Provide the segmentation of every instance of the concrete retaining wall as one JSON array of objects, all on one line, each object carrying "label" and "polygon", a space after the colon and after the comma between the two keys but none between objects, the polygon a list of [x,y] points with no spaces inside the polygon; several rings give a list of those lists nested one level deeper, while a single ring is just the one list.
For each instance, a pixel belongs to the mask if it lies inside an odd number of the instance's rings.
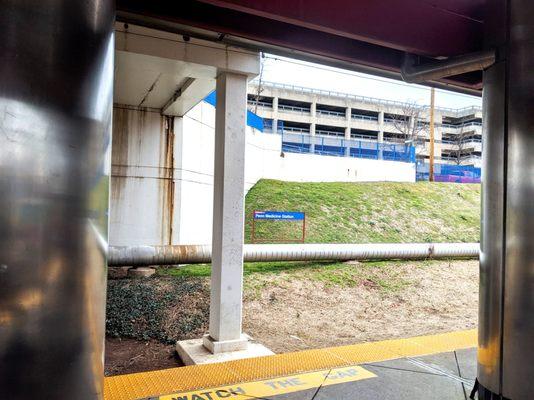
[{"label": "concrete retaining wall", "polygon": [[[181,119],[161,116],[157,110],[137,110],[116,105],[114,111],[110,219],[110,244],[116,246],[182,244],[209,244],[211,240],[213,189],[213,165],[215,108],[202,101]],[[246,170],[245,184],[247,192],[258,180],[263,178],[302,182],[415,181],[415,165],[410,163],[289,153],[281,154],[281,139],[279,135],[265,134],[247,127]]]}]

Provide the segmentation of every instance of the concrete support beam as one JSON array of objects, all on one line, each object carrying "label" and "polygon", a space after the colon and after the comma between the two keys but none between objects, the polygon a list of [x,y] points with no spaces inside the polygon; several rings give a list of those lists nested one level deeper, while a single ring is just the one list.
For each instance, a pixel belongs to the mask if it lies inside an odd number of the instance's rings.
[{"label": "concrete support beam", "polygon": [[443,119],[441,113],[437,112],[435,112],[434,119],[435,127],[434,138],[435,142],[434,147],[434,156],[438,163],[441,163],[442,149],[442,127],[441,127]]},{"label": "concrete support beam", "polygon": [[[378,115],[378,125],[379,127],[377,139],[379,144],[382,144],[384,141],[384,111],[380,111]],[[378,159],[383,159],[383,151],[381,146],[379,145],[380,147],[378,153]]]},{"label": "concrete support beam", "polygon": [[126,26],[118,21],[115,25],[115,51],[148,56],[159,60],[160,73],[171,73],[177,68],[173,61],[177,61],[186,63],[183,67],[189,72],[188,76],[195,78],[215,77],[220,69],[249,76],[255,76],[260,73],[259,53],[250,51],[220,43],[194,38],[184,39],[183,35],[129,24]]},{"label": "concrete support beam", "polygon": [[378,114],[378,124],[379,128],[378,135],[378,139],[379,143],[382,143],[383,142],[384,134],[384,111],[380,111]]},{"label": "concrete support beam", "polygon": [[310,129],[310,153],[315,153],[315,134],[316,126],[315,122],[316,118],[316,104],[317,104],[315,100],[313,100],[310,107],[311,120]]},{"label": "concrete support beam", "polygon": [[212,252],[212,272],[209,335],[204,338],[204,346],[213,353],[242,350],[247,347],[247,339],[242,336],[242,295],[244,216],[244,189],[246,108],[247,76],[230,73],[221,73],[216,80],[217,100],[215,134],[214,195]]},{"label": "concrete support beam", "polygon": [[183,35],[129,24],[115,23],[115,61],[114,100],[115,104],[158,109],[163,115],[182,116],[212,91],[215,86],[215,80],[220,70],[253,77],[260,73],[259,53],[240,49],[220,43],[216,43],[194,38],[185,39]]},{"label": "concrete support beam", "polygon": [[[346,122],[345,133],[344,135],[345,141],[350,141],[351,137],[351,108],[352,107],[348,106],[345,111],[346,115]],[[345,143],[345,156],[350,156],[350,148],[349,143]]]},{"label": "concrete support beam", "polygon": [[272,115],[272,125],[273,133],[278,133],[278,97],[273,97],[272,108],[273,108]]},{"label": "concrete support beam", "polygon": [[169,115],[181,117],[184,115],[197,104],[205,98],[207,92],[208,94],[213,88],[213,82],[207,79],[189,78],[190,77],[184,79],[182,83],[177,88],[171,97],[167,101],[160,111],[164,115]]},{"label": "concrete support beam", "polygon": [[243,258],[244,240],[244,203],[246,128],[246,110],[247,76],[228,72],[223,72],[218,75],[216,84],[217,100],[215,126],[214,197],[213,211],[212,266],[209,333],[201,339],[181,341],[177,343],[176,349],[182,360],[186,365],[216,362],[274,354],[269,350],[242,333]]}]

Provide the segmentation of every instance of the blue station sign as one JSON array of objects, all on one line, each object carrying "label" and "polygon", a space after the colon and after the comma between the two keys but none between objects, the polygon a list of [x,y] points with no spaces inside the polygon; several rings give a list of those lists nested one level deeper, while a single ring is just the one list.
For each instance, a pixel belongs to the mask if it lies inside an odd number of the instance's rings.
[{"label": "blue station sign", "polygon": [[305,219],[305,212],[280,211],[254,211],[254,220],[290,220],[299,221]]}]

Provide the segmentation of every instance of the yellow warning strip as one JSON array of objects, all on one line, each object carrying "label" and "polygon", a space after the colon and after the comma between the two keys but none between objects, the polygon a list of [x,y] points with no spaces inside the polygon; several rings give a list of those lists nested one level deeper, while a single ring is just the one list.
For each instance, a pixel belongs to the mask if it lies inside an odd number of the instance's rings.
[{"label": "yellow warning strip", "polygon": [[356,381],[376,377],[373,373],[359,366],[348,367],[332,369],[327,369],[320,371],[293,375],[267,380],[258,381],[193,391],[172,394],[155,397],[159,400],[199,400],[229,398],[240,400],[249,400],[252,398],[262,398],[285,394],[332,385]]},{"label": "yellow warning strip", "polygon": [[213,388],[269,379],[322,370],[350,366],[358,364],[389,360],[410,356],[418,356],[445,352],[477,346],[477,330],[468,330],[441,334],[358,344],[346,346],[304,351],[212,364],[192,366],[117,376],[105,378],[104,387],[105,400],[131,400],[173,393],[180,393],[199,390],[203,388]]}]

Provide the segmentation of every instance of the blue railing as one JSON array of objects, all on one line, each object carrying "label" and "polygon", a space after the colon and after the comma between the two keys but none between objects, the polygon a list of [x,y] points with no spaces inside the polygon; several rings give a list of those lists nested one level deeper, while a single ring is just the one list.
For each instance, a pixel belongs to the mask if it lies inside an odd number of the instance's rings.
[{"label": "blue railing", "polygon": [[351,119],[358,120],[373,121],[378,121],[378,117],[377,116],[373,116],[356,114],[351,114]]},{"label": "blue railing", "polygon": [[386,143],[379,143],[375,140],[358,140],[330,137],[315,136],[292,133],[283,130],[282,137],[282,152],[303,153],[343,157],[351,157],[371,159],[378,159],[394,161],[408,162],[415,163],[415,148],[409,145]]},{"label": "blue railing", "polygon": [[345,118],[346,116],[345,112],[332,111],[328,110],[316,109],[316,114],[319,115],[328,117],[341,118]]}]

